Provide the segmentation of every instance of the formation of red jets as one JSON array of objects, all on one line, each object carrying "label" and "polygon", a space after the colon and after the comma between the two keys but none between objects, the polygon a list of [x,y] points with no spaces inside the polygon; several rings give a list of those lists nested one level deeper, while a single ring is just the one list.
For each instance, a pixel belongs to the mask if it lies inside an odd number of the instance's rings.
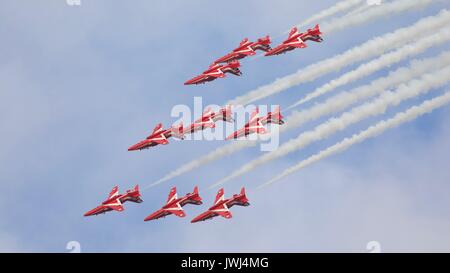
[{"label": "formation of red jets", "polygon": [[[249,56],[256,55],[257,50],[265,51],[265,56],[279,55],[298,48],[307,48],[306,41],[323,42],[318,24],[313,29],[309,29],[303,33],[299,33],[296,27],[292,28],[287,39],[273,49],[270,45],[271,41],[269,35],[254,42],[250,42],[246,37],[239,46],[230,53],[214,61],[212,65],[200,75],[184,83],[187,85],[205,83],[220,78],[224,78],[227,72],[238,76],[243,75],[239,69],[240,65],[239,60]],[[169,143],[168,138],[173,137],[183,139],[186,133],[193,133],[206,128],[214,128],[217,121],[233,122],[231,106],[229,105],[215,112],[208,108],[203,112],[201,117],[185,128],[182,123],[165,130],[160,122],[149,136],[128,148],[128,151],[144,150],[157,145],[165,145]],[[173,214],[179,217],[186,217],[183,207],[187,204],[202,205],[202,199],[199,195],[198,187],[195,187],[193,192],[179,198],[176,191],[176,187],[172,187],[167,200],[163,207],[146,217],[144,221],[155,220]],[[206,211],[192,219],[191,223],[207,220],[219,216],[229,219],[232,215],[229,209],[234,205],[243,206],[248,206],[249,202],[243,187],[240,192],[227,199],[224,198],[224,191],[222,187],[218,192],[213,205]],[[264,126],[270,123],[280,125],[285,124],[278,105],[273,112],[261,117],[257,107],[251,115],[250,120],[242,128],[229,135],[226,139],[235,139],[253,134],[264,134],[268,131]],[[84,216],[98,215],[111,211],[124,211],[123,204],[128,201],[136,203],[143,203],[138,185],[120,195],[117,185],[113,188],[107,199],[95,208],[85,213]]]},{"label": "formation of red jets", "polygon": [[300,33],[296,27],[292,28],[287,39],[279,45],[272,49],[270,45],[271,41],[269,36],[259,39],[255,42],[251,42],[246,38],[230,53],[216,60],[210,65],[208,69],[201,74],[185,82],[184,85],[203,84],[212,81],[218,78],[224,78],[226,73],[230,73],[237,76],[241,76],[242,72],[239,70],[240,64],[239,60],[249,56],[256,55],[256,51],[260,50],[265,52],[265,56],[270,56],[282,54],[297,48],[306,48],[307,46],[306,41],[323,42],[318,24],[313,29],[309,29],[305,32]]},{"label": "formation of red jets", "polygon": [[[144,221],[154,220],[165,217],[172,214],[179,217],[185,217],[186,215],[182,207],[187,204],[202,205],[202,199],[199,194],[197,185],[192,193],[188,193],[182,197],[177,197],[176,187],[173,187],[170,191],[166,202],[162,207],[145,218]],[[217,194],[213,205],[206,211],[197,216],[190,221],[193,223],[208,220],[217,216],[221,216],[227,219],[232,218],[232,215],[229,209],[230,208],[235,205],[242,206],[249,206],[249,199],[246,197],[245,188],[242,188],[240,194],[235,194],[231,197],[227,199],[224,198],[224,190],[222,187]],[[127,201],[138,203],[143,202],[137,185],[133,190],[128,190],[123,194],[119,194],[117,185],[115,186],[110,193],[107,199],[95,208],[85,213],[84,216],[89,216],[101,214],[111,211],[118,211],[120,212],[124,210],[123,203]]]},{"label": "formation of red jets", "polygon": [[[173,136],[184,140],[184,133],[193,133],[200,130],[204,130],[206,128],[215,128],[215,123],[218,121],[233,122],[231,106],[227,106],[215,112],[208,108],[203,112],[201,117],[185,128],[181,122],[178,126],[173,126],[169,129],[163,129],[161,122],[156,126],[151,134],[145,139],[135,144],[128,148],[128,151],[134,151],[146,149],[160,144],[165,145],[169,144],[168,139]],[[260,117],[258,108],[252,113],[249,121],[240,129],[228,136],[226,140],[241,138],[253,133],[262,134],[268,133],[263,126],[270,123],[280,125],[284,124],[283,117],[280,112],[279,106],[277,106],[273,112],[269,112],[266,116]]]}]

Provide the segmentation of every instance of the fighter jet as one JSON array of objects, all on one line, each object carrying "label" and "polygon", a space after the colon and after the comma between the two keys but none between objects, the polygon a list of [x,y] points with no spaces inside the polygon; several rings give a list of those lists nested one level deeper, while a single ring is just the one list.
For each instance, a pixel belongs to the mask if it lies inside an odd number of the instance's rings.
[{"label": "fighter jet", "polygon": [[320,32],[319,25],[317,25],[312,29],[308,29],[307,32],[299,33],[297,28],[295,27],[291,29],[288,39],[286,40],[280,45],[272,49],[265,54],[265,56],[269,56],[281,54],[295,49],[296,48],[306,48],[307,46],[306,41],[311,40],[317,42],[322,42],[323,40],[321,36],[319,35],[323,34]]},{"label": "fighter jet", "polygon": [[162,129],[163,126],[160,122],[154,129],[152,133],[147,138],[128,148],[128,151],[133,151],[146,149],[160,144],[165,145],[169,143],[167,139],[173,136],[182,139],[184,138],[183,131],[183,125],[181,122],[177,127],[173,127],[173,126],[169,129]]},{"label": "fighter jet", "polygon": [[271,41],[269,36],[259,39],[255,42],[250,42],[246,37],[239,45],[239,47],[235,48],[232,52],[214,61],[214,63],[226,63],[244,58],[248,56],[252,56],[256,54],[256,50],[261,50],[267,52],[271,49],[270,45]]},{"label": "fighter jet", "polygon": [[140,194],[138,185],[136,185],[133,190],[128,190],[123,194],[119,194],[118,187],[119,186],[115,186],[110,193],[108,197],[105,201],[101,203],[101,205],[85,213],[84,216],[88,216],[101,214],[110,211],[114,210],[120,212],[124,210],[123,203],[128,201],[136,203],[140,203],[143,202]]},{"label": "fighter jet", "polygon": [[269,123],[274,124],[283,125],[284,123],[283,117],[280,112],[280,108],[278,105],[273,112],[269,112],[266,116],[261,118],[261,124],[265,125]]},{"label": "fighter jet", "polygon": [[218,78],[223,78],[225,77],[225,73],[229,73],[233,74],[237,76],[241,76],[242,74],[240,70],[239,69],[240,65],[239,61],[232,61],[226,64],[213,64],[205,71],[200,75],[195,77],[192,79],[185,82],[184,84],[187,85],[206,83],[207,82],[212,81]]},{"label": "fighter jet", "polygon": [[264,134],[267,132],[263,125],[261,121],[262,121],[261,117],[259,117],[259,110],[257,107],[254,112],[251,114],[250,121],[244,125],[245,126],[227,137],[226,140],[235,139],[239,138],[243,136],[246,136],[253,133]]},{"label": "fighter jet", "polygon": [[144,221],[148,221],[157,219],[168,215],[173,214],[179,217],[185,217],[184,211],[182,207],[187,204],[202,205],[202,200],[198,193],[198,189],[197,185],[194,189],[193,193],[189,193],[184,196],[180,198],[177,197],[176,188],[177,187],[173,187],[170,192],[167,200],[165,205],[160,209],[145,218]]},{"label": "fighter jet", "polygon": [[232,106],[228,105],[217,112],[211,111],[213,110],[209,107],[203,112],[201,117],[195,121],[187,128],[183,129],[185,133],[193,133],[199,130],[202,130],[206,128],[215,128],[215,123],[220,120],[227,122],[233,122],[231,107]]},{"label": "fighter jet", "polygon": [[224,190],[223,188],[219,190],[215,200],[213,206],[206,211],[194,218],[191,222],[192,223],[203,221],[210,219],[217,216],[221,216],[228,219],[232,218],[232,214],[228,209],[235,205],[242,206],[249,206],[249,203],[245,193],[245,188],[243,187],[239,194],[234,194],[230,199],[224,199]]}]

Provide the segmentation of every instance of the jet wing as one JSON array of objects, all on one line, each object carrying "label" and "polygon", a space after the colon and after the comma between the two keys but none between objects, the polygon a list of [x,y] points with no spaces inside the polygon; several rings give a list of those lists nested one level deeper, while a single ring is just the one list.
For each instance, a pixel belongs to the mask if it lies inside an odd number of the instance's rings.
[{"label": "jet wing", "polygon": [[224,204],[223,208],[216,209],[212,210],[207,210],[209,211],[204,212],[196,217],[191,221],[193,223],[201,221],[204,221],[213,218],[217,216],[221,216],[227,219],[233,218],[231,213],[225,205]]},{"label": "jet wing", "polygon": [[197,76],[193,78],[192,79],[187,81],[184,83],[185,85],[198,84],[206,82],[208,80],[208,76],[207,76],[203,74],[198,76]]},{"label": "jet wing", "polygon": [[179,217],[185,217],[186,215],[184,211],[180,205],[178,204],[177,204],[172,207],[166,208],[164,210]]},{"label": "jet wing", "polygon": [[104,206],[113,210],[118,211],[120,212],[124,210],[124,208],[122,204],[119,199],[116,199],[115,201],[104,205]]},{"label": "jet wing", "polygon": [[307,46],[307,45],[300,37],[291,42],[285,44],[285,45],[290,46],[297,48],[306,48]]},{"label": "jet wing", "polygon": [[224,63],[231,62],[231,61],[239,59],[239,54],[235,52],[231,52],[233,53],[230,53],[214,61],[216,63]]},{"label": "jet wing", "polygon": [[267,52],[265,55],[266,56],[278,55],[284,53],[289,50],[289,46],[284,44],[282,44],[278,46]]},{"label": "jet wing", "polygon": [[203,74],[206,76],[209,76],[215,78],[224,78],[225,76],[224,72],[219,69],[217,69],[217,70]]},{"label": "jet wing", "polygon": [[233,122],[233,115],[230,104],[228,105],[223,108],[219,110],[219,112],[214,115],[212,119],[213,119],[214,122],[220,121],[220,120],[228,122]]},{"label": "jet wing", "polygon": [[161,135],[158,135],[154,137],[147,139],[150,141],[158,144],[167,145],[169,143],[165,135],[163,134],[159,134]]},{"label": "jet wing", "polygon": [[193,133],[199,130],[200,128],[201,130],[201,125],[197,123],[192,123],[185,132],[188,133]]},{"label": "jet wing", "polygon": [[210,118],[205,121],[200,119],[191,124],[188,128],[186,132],[189,133],[193,133],[199,130],[206,128],[215,128],[215,123],[213,119]]},{"label": "jet wing", "polygon": [[199,222],[200,221],[204,221],[212,218],[218,215],[218,214],[212,211],[208,210],[195,217],[195,218],[191,220],[191,223]]},{"label": "jet wing", "polygon": [[242,137],[248,134],[249,133],[247,129],[245,128],[243,128],[236,131],[228,136],[226,139],[226,140],[235,139]]},{"label": "jet wing", "polygon": [[231,212],[227,209],[225,210],[214,210],[213,212],[219,215],[220,216],[221,216],[228,219],[232,218],[232,216]]},{"label": "jet wing", "polygon": [[202,126],[204,127],[215,128],[215,124],[214,120],[210,117],[208,119],[204,120],[201,121]]},{"label": "jet wing", "polygon": [[235,139],[255,133],[261,134],[265,134],[267,132],[259,120],[252,124],[248,124],[243,128],[235,132],[227,137],[226,140]]},{"label": "jet wing", "polygon": [[101,206],[99,206],[85,213],[84,216],[88,216],[97,215],[105,212],[109,209],[107,208],[105,208],[102,204]]},{"label": "jet wing", "polygon": [[246,47],[239,48],[234,51],[235,53],[240,54],[247,56],[252,56],[256,54],[256,53],[250,46],[246,46]]}]

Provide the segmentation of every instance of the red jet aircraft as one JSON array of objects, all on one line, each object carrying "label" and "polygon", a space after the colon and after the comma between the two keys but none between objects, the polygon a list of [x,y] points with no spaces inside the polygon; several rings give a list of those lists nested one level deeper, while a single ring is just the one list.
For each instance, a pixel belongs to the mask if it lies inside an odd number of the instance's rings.
[{"label": "red jet aircraft", "polygon": [[221,65],[223,64],[213,64],[205,71],[200,75],[195,77],[192,79],[185,82],[184,84],[187,85],[206,83],[207,82],[212,81],[218,78],[223,78],[225,77],[225,73],[230,73],[235,75],[238,76],[242,75],[241,71],[239,69],[240,65],[239,61],[231,61],[231,62]]},{"label": "red jet aircraft", "polygon": [[244,125],[245,126],[227,137],[226,140],[235,139],[239,138],[243,136],[246,136],[253,133],[264,134],[266,133],[266,129],[264,127],[262,123],[262,119],[259,115],[259,108],[256,108],[254,112],[251,114],[250,121]]},{"label": "red jet aircraft", "polygon": [[146,149],[160,144],[165,145],[169,143],[167,139],[173,136],[179,138],[184,139],[183,132],[183,125],[181,122],[178,127],[172,127],[169,129],[163,129],[160,122],[154,129],[151,135],[150,135],[144,140],[128,148],[128,151],[133,151]]},{"label": "red jet aircraft", "polygon": [[272,49],[264,55],[269,56],[281,54],[295,49],[296,48],[307,48],[305,41],[310,40],[317,42],[322,42],[323,40],[321,36],[319,35],[323,34],[320,32],[319,25],[316,25],[314,29],[309,29],[304,33],[299,33],[296,27],[292,28],[290,32],[287,40],[286,40],[280,45]]},{"label": "red jet aircraft", "polygon": [[278,105],[273,112],[269,112],[266,117],[261,118],[261,123],[264,125],[270,123],[274,124],[283,125],[284,123],[283,117],[280,112],[280,108]]},{"label": "red jet aircraft", "polygon": [[139,203],[143,202],[140,194],[138,185],[136,185],[133,190],[128,190],[123,194],[119,194],[118,190],[118,186],[115,186],[110,193],[107,199],[99,206],[85,213],[84,216],[88,216],[101,214],[110,211],[114,210],[120,212],[124,210],[123,203],[127,201],[136,202],[134,203]]},{"label": "red jet aircraft", "polygon": [[261,50],[267,52],[271,49],[270,45],[271,41],[269,36],[258,39],[257,42],[250,42],[247,37],[241,42],[239,46],[230,53],[214,61],[214,63],[226,63],[244,58],[248,56],[252,56],[256,54],[256,50]]},{"label": "red jet aircraft", "polygon": [[202,130],[206,128],[215,128],[215,122],[222,120],[226,122],[233,122],[231,107],[232,106],[228,105],[217,112],[212,111],[210,107],[205,110],[202,114],[201,118],[198,119],[192,123],[187,129],[183,129],[185,133],[193,133],[199,130]]},{"label": "red jet aircraft", "polygon": [[234,194],[230,199],[224,199],[224,190],[223,188],[219,190],[215,200],[214,205],[205,212],[199,215],[192,220],[191,223],[207,220],[217,216],[221,216],[228,219],[232,218],[232,214],[228,209],[235,205],[242,206],[249,206],[249,202],[246,196],[244,186],[241,190],[240,194]]},{"label": "red jet aircraft", "polygon": [[187,204],[202,205],[202,200],[198,193],[198,189],[197,185],[194,189],[193,193],[189,193],[184,196],[180,198],[177,197],[176,188],[177,187],[173,187],[170,192],[166,203],[161,209],[153,213],[145,218],[144,221],[148,221],[157,219],[168,215],[173,214],[179,217],[186,217],[184,211],[182,207]]}]

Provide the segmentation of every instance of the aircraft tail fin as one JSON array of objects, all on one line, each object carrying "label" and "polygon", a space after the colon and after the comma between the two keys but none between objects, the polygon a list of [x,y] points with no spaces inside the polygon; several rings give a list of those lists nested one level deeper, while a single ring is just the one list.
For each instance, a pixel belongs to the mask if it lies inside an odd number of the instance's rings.
[{"label": "aircraft tail fin", "polygon": [[167,199],[166,204],[177,198],[177,194],[176,187],[173,187],[170,191]]},{"label": "aircraft tail fin", "polygon": [[314,28],[315,31],[319,31],[318,32],[319,35],[323,34],[321,33],[319,24],[316,24]]},{"label": "aircraft tail fin", "polygon": [[246,193],[245,192],[245,187],[242,187],[240,193],[240,195],[244,195],[244,197]]},{"label": "aircraft tail fin", "polygon": [[233,116],[232,109],[231,105],[226,105],[225,107],[221,109],[222,119],[224,121],[228,122],[232,122],[234,121]]},{"label": "aircraft tail fin", "polygon": [[193,192],[193,193],[190,199],[193,201],[195,201],[196,204],[202,204],[202,199],[199,194],[198,186],[195,186]]},{"label": "aircraft tail fin", "polygon": [[215,199],[214,204],[216,204],[220,201],[224,199],[224,190],[222,187],[218,192]]},{"label": "aircraft tail fin", "polygon": [[273,112],[269,112],[268,116],[267,117],[267,123],[271,123],[280,124],[278,125],[284,124],[283,117],[280,111],[280,106],[276,106],[275,110]]},{"label": "aircraft tail fin", "polygon": [[256,108],[251,114],[250,118],[250,122],[254,121],[254,119],[256,119],[259,113],[259,109],[257,106]]},{"label": "aircraft tail fin", "polygon": [[248,38],[245,38],[240,42],[239,47],[240,47],[244,45],[248,42]]},{"label": "aircraft tail fin", "polygon": [[297,27],[293,27],[290,32],[289,34],[289,38],[290,38],[295,35],[298,34],[298,30]]},{"label": "aircraft tail fin", "polygon": [[107,201],[115,197],[119,194],[118,186],[114,186],[112,190],[111,191],[108,196]]},{"label": "aircraft tail fin", "polygon": [[147,139],[151,138],[154,135],[163,130],[162,127],[163,127],[162,123],[158,123],[153,130],[151,134],[147,136]]},{"label": "aircraft tail fin", "polygon": [[182,121],[177,125],[179,126],[172,126],[171,131],[174,137],[176,137],[180,139],[184,139],[184,130],[183,123]]},{"label": "aircraft tail fin", "polygon": [[240,203],[238,203],[238,205],[243,206],[247,206],[249,205],[249,201],[246,195],[245,188],[246,187],[242,187],[242,188],[240,192],[240,197],[239,199]]}]

